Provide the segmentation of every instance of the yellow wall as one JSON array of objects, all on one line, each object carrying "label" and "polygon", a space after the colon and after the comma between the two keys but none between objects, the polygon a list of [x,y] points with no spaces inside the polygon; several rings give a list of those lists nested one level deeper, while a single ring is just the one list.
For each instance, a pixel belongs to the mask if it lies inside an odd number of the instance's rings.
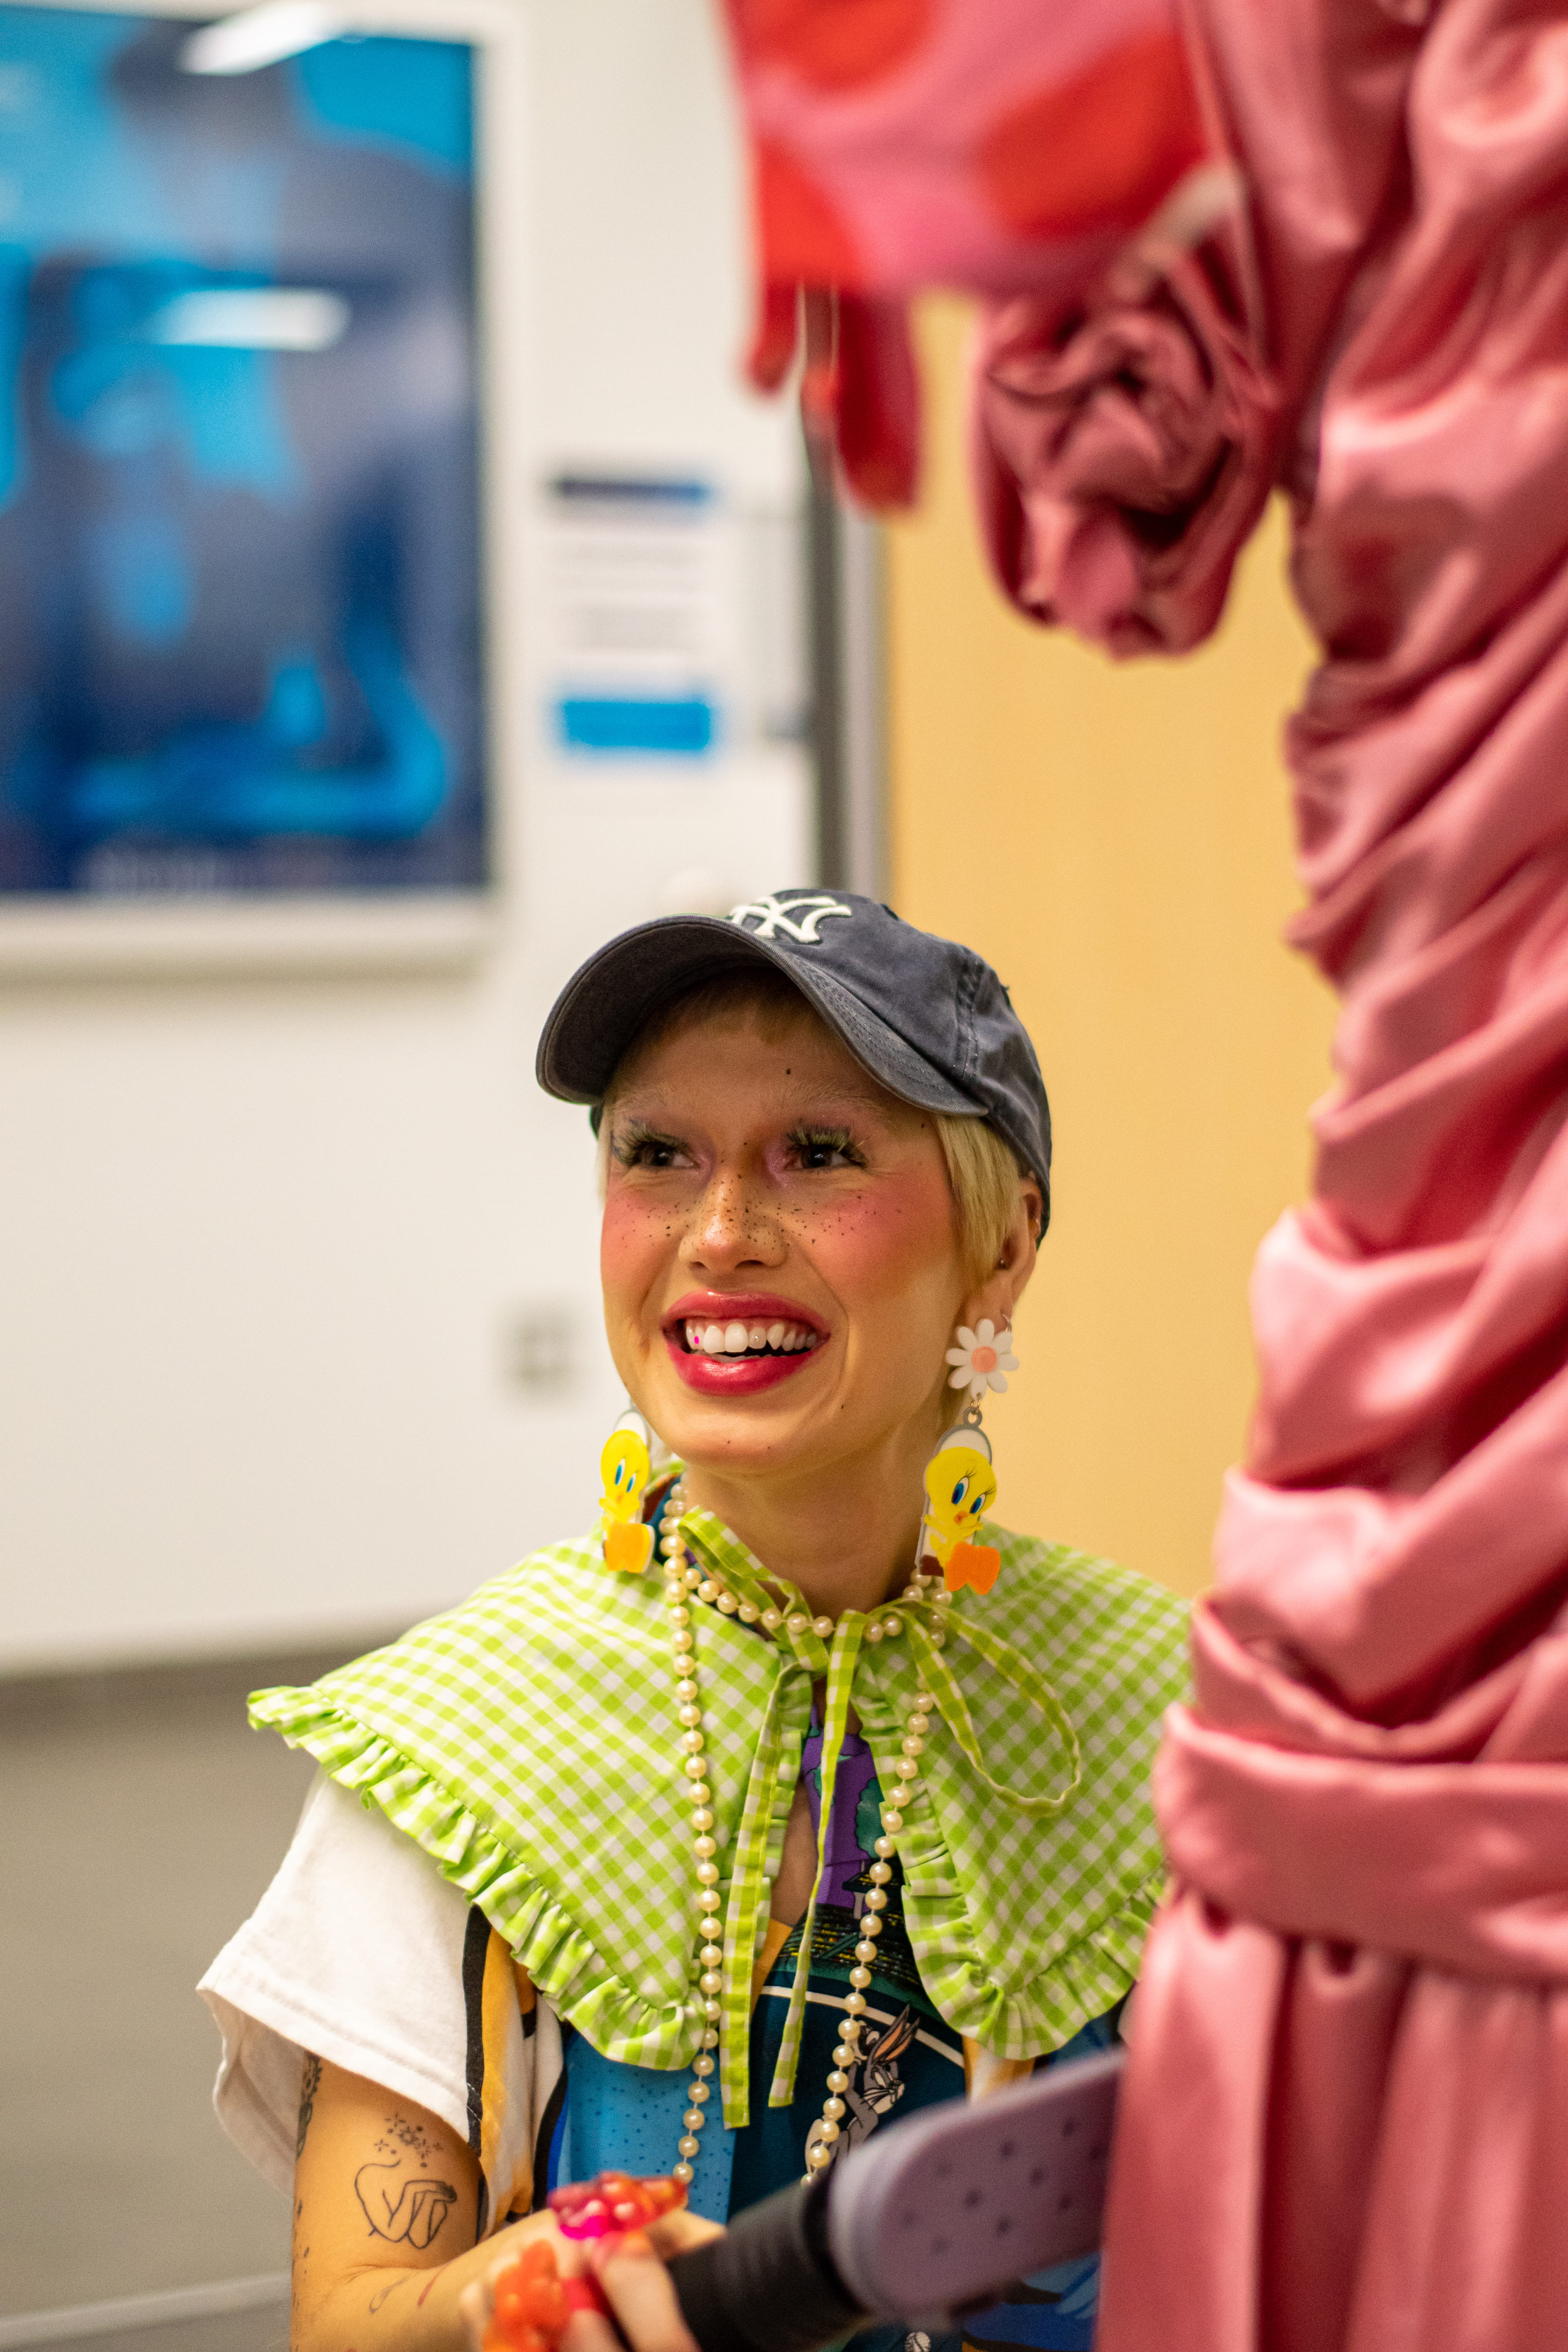
[{"label": "yellow wall", "polygon": [[1245,1285],[1255,1244],[1307,1178],[1306,1108],[1326,1082],[1331,1003],[1324,987],[1278,940],[1295,898],[1278,734],[1310,656],[1282,585],[1283,535],[1276,516],[1247,553],[1218,637],[1185,661],[1121,665],[1016,617],[989,582],[969,510],[961,446],[962,308],[942,300],[921,320],[928,401],[926,491],[921,512],[889,531],[892,901],[909,919],[965,940],[996,963],[1038,1045],[1058,1128],[1054,1213],[1041,1269],[1017,1323],[1022,1371],[994,1412],[1002,1520],[1110,1554],[1184,1591],[1205,1585],[1221,1472],[1238,1454],[1253,1381]]}]

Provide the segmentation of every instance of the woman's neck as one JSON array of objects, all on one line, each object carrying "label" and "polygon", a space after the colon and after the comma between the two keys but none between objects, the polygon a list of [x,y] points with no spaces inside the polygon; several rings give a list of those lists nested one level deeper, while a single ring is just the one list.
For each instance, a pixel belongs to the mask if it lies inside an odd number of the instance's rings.
[{"label": "woman's neck", "polygon": [[689,1503],[711,1511],[743,1542],[770,1574],[795,1583],[815,1612],[836,1616],[845,1608],[871,1612],[901,1591],[914,1567],[922,1514],[921,1473],[931,1447],[900,1436],[872,1458],[785,1477],[737,1476],[720,1468],[689,1466],[685,1481]]}]

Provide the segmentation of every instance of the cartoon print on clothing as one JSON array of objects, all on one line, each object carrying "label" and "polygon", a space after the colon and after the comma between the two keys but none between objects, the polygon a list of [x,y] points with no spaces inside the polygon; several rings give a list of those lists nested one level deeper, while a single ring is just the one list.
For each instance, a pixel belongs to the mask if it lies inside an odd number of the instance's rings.
[{"label": "cartoon print on clothing", "polygon": [[[898,2060],[915,2037],[916,2024],[911,2010],[907,2004],[889,2025],[862,2037],[859,2057],[847,2071],[849,2082],[841,2095],[848,2112],[828,2161],[835,2161],[847,2149],[863,2142],[904,2095],[905,2088]],[[810,2165],[812,2148],[823,2136],[821,2116],[814,2122],[805,2142],[805,2161]]]}]

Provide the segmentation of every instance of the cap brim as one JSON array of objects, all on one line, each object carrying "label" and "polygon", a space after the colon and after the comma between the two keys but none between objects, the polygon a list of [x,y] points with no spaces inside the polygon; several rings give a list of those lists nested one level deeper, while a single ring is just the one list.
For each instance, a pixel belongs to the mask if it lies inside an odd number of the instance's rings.
[{"label": "cap brim", "polygon": [[984,1108],[958,1087],[832,974],[717,917],[673,916],[645,924],[608,942],[573,976],[548,1015],[537,1051],[536,1074],[542,1088],[561,1100],[587,1104],[602,1102],[616,1067],[636,1036],[660,1006],[718,971],[762,963],[782,972],[821,1015],[858,1062],[898,1097],[921,1108],[981,1118]]}]

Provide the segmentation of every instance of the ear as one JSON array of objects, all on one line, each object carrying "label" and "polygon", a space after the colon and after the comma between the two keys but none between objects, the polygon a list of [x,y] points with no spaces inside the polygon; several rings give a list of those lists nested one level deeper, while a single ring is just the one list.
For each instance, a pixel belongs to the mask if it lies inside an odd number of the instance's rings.
[{"label": "ear", "polygon": [[1011,1326],[1016,1305],[1034,1273],[1037,1257],[1037,1237],[1044,1208],[1040,1187],[1033,1177],[1020,1178],[1011,1219],[995,1267],[964,1298],[962,1320],[972,1328],[982,1319],[990,1319],[999,1331]]}]

